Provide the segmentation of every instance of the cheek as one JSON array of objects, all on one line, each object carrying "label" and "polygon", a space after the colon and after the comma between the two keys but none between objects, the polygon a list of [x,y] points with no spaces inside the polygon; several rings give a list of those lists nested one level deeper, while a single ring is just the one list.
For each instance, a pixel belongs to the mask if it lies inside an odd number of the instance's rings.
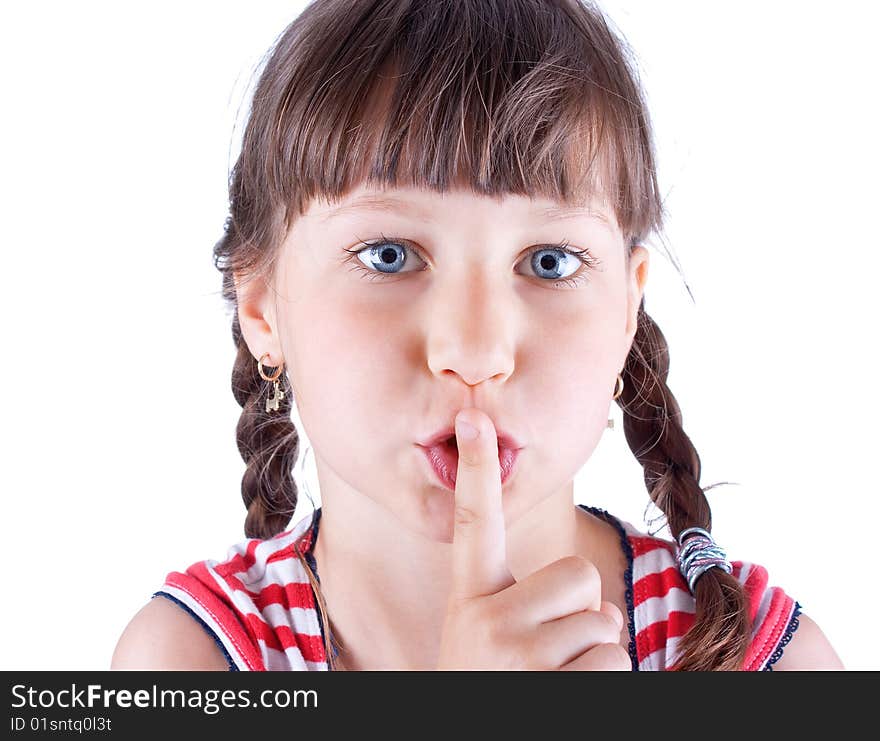
[{"label": "cheek", "polygon": [[386,314],[337,299],[331,308],[329,298],[323,311],[317,303],[310,308],[309,316],[321,317],[320,321],[303,320],[291,334],[296,340],[294,351],[297,361],[295,374],[290,377],[300,388],[295,394],[298,412],[323,473],[385,506],[392,507],[402,476],[413,471],[414,451],[410,448],[415,441],[411,390],[401,387],[401,379],[406,377],[405,354],[400,344],[407,331],[401,326],[390,326]]},{"label": "cheek", "polygon": [[396,366],[402,363],[402,352],[393,339],[402,335],[404,329],[390,324],[386,312],[368,310],[336,299],[331,305],[314,304],[292,333],[296,345],[293,349],[297,360],[296,376],[298,380],[297,404],[304,424],[311,427],[310,422],[335,426],[344,421],[346,438],[363,439],[364,435],[376,435],[377,431],[366,428],[372,420],[381,419],[378,414],[402,396],[399,381],[404,371]]},{"label": "cheek", "polygon": [[549,330],[544,332],[530,357],[529,406],[533,411],[534,420],[544,428],[534,430],[537,439],[563,441],[567,451],[582,462],[591,453],[607,424],[609,405],[620,363],[620,335],[606,314],[597,313],[595,318],[583,313],[576,320],[555,322]]}]

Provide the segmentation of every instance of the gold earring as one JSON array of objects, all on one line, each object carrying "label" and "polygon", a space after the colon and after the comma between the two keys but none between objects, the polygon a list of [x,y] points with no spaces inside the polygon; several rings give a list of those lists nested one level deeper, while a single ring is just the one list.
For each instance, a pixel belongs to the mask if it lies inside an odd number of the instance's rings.
[{"label": "gold earring", "polygon": [[[621,395],[624,386],[624,382],[621,374],[618,374],[617,378],[617,382],[614,395],[612,396],[612,400],[616,400]],[[607,421],[607,428],[614,429],[614,420],[610,418]]]},{"label": "gold earring", "polygon": [[274,411],[278,411],[279,407],[279,402],[284,398],[285,394],[281,391],[278,379],[283,371],[284,363],[282,362],[273,376],[267,376],[263,369],[263,359],[271,354],[268,352],[262,355],[258,361],[258,371],[260,376],[265,380],[273,383],[274,387],[271,395],[267,398],[265,408],[266,412]]}]

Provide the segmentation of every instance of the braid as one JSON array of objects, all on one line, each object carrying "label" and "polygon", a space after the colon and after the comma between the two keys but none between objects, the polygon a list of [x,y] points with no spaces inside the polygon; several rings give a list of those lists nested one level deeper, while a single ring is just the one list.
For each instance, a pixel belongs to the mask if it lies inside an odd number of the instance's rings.
[{"label": "braid", "polygon": [[292,394],[286,374],[282,373],[278,380],[284,394],[277,411],[266,413],[265,408],[266,382],[259,375],[256,362],[243,339],[237,313],[232,324],[233,336],[238,350],[232,373],[232,392],[243,409],[237,427],[237,442],[240,453],[247,465],[241,484],[242,497],[247,510],[245,529],[246,537],[269,538],[283,531],[289,523],[297,504],[297,488],[292,473],[299,451],[299,434],[290,417],[292,406]]},{"label": "braid", "polygon": [[[645,311],[643,302],[639,309],[637,331],[623,373],[625,377],[624,389],[618,401],[623,411],[623,427],[628,444],[643,467],[645,483],[652,500],[665,515],[670,530],[675,538],[686,528],[696,526],[711,531],[711,511],[703,489],[699,484],[701,466],[699,455],[682,427],[680,409],[666,383],[669,367],[669,353],[665,338],[659,328]],[[684,671],[741,669],[749,642],[751,628],[744,590],[738,579],[714,567],[702,575],[695,585],[696,610],[695,623],[679,644],[679,660],[675,668]]]},{"label": "braid", "polygon": [[[221,296],[233,308],[232,333],[237,352],[231,378],[232,391],[242,410],[236,432],[239,451],[247,466],[241,482],[242,498],[247,509],[244,529],[246,537],[265,539],[282,532],[289,523],[298,502],[297,488],[292,472],[299,453],[299,434],[291,419],[293,392],[286,374],[282,373],[277,380],[284,395],[277,410],[270,413],[265,412],[266,381],[260,377],[257,365],[243,337],[239,320],[234,271],[238,269],[251,276],[265,274],[272,260],[272,251],[260,247],[278,241],[279,217],[263,202],[254,203],[251,191],[255,177],[239,160],[233,168],[230,181],[230,213],[224,225],[224,233],[214,246],[214,265],[222,274]],[[330,669],[342,668],[335,655],[341,645],[337,642],[318,581],[302,551],[294,544],[295,553],[311,583],[325,628],[324,645]]]}]

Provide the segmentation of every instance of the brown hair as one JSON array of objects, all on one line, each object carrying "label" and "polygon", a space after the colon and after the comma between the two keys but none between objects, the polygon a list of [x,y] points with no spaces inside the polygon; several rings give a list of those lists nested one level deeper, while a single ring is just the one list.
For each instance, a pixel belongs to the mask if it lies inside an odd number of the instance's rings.
[{"label": "brown hair", "polygon": [[[233,273],[268,279],[283,235],[314,197],[335,201],[359,184],[443,190],[466,186],[479,194],[543,196],[567,203],[582,202],[589,194],[601,194],[613,209],[626,241],[627,263],[633,247],[653,234],[663,237],[664,210],[657,183],[652,130],[632,51],[596,6],[581,0],[314,0],[285,30],[273,45],[255,89],[240,153],[230,177],[230,214],[213,255],[223,278],[223,298],[237,307]],[[641,301],[637,330],[623,370],[624,388],[619,400],[627,443],[643,467],[647,493],[664,514],[673,537],[691,525],[711,529],[710,508],[700,483],[700,457],[682,427],[680,408],[666,383],[669,364],[666,340]],[[278,412],[266,413],[263,403],[267,387],[242,336],[236,310],[231,327],[238,353],[232,373],[232,390],[243,411],[237,429],[239,449],[248,466],[242,481],[247,537],[268,538],[284,530],[296,508],[297,494],[292,468],[299,451],[299,435],[290,418],[292,394],[286,374],[281,375],[284,397]],[[736,670],[742,666],[751,630],[742,584],[719,569],[711,569],[697,581],[695,624],[679,644],[681,670]],[[332,668],[331,631],[320,589],[303,559],[316,590]]]}]

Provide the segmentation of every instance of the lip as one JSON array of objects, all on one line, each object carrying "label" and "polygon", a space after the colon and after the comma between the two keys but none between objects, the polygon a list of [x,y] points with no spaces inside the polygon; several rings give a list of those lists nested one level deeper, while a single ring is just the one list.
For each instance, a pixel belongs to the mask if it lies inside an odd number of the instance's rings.
[{"label": "lip", "polygon": [[[442,486],[454,492],[456,483],[458,463],[458,450],[452,442],[440,442],[429,446],[419,445],[433,473]],[[498,451],[499,456],[500,477],[502,486],[510,479],[514,472],[520,450],[499,446]]]},{"label": "lip", "polygon": [[[525,447],[515,437],[506,432],[502,429],[496,428],[496,433],[499,451],[500,452],[502,448],[513,451],[517,451]],[[449,439],[455,437],[455,432],[454,427],[447,427],[425,440],[418,443],[421,447],[428,448],[435,447],[444,443]]]}]

